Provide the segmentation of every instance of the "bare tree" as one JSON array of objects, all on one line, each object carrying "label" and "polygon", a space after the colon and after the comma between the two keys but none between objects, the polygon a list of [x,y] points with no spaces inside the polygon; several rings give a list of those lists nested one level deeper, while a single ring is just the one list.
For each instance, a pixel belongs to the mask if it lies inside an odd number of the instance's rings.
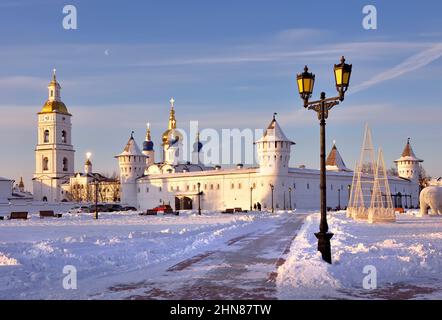
[{"label": "bare tree", "polygon": [[426,171],[422,165],[420,165],[419,176],[419,184],[421,189],[422,189],[428,186],[431,179],[431,176],[428,175]]},{"label": "bare tree", "polygon": [[391,168],[387,170],[387,175],[392,176],[396,176],[400,175],[398,173],[397,167],[396,166],[392,166]]}]

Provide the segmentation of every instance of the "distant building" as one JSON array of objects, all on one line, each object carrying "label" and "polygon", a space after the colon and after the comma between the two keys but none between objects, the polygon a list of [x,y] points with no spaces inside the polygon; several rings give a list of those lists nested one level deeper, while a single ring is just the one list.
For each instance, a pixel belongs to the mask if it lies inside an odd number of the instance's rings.
[{"label": "distant building", "polygon": [[21,177],[19,184],[14,186],[14,180],[9,179],[0,177],[0,204],[23,204],[31,202],[34,199],[31,193],[25,190],[25,186]]}]

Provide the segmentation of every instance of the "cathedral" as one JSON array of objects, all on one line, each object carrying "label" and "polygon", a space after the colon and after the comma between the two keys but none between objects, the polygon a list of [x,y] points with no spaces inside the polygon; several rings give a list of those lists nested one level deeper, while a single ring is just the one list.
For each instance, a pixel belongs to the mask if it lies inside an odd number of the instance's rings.
[{"label": "cathedral", "polygon": [[[204,147],[198,138],[194,145],[191,162],[182,162],[179,157],[181,138],[180,132],[176,130],[177,122],[175,115],[174,101],[172,97],[168,126],[162,137],[161,153],[162,162],[155,163],[155,152],[149,126],[141,150],[132,135],[122,153],[116,156],[119,162],[121,187],[121,202],[145,210],[164,204],[169,204],[177,210],[183,209],[224,210],[234,208],[249,210],[260,208],[266,210],[319,209],[319,170],[303,167],[289,168],[290,159],[295,143],[286,136],[274,115],[261,138],[254,143],[258,158],[259,166],[245,167],[239,164],[235,167],[206,166],[200,153]],[[388,176],[392,194],[396,206],[417,207],[419,194],[419,172],[421,160],[415,157],[409,139],[401,156],[396,162],[399,176]],[[327,203],[330,208],[345,208],[348,203],[353,173],[346,165],[335,143],[327,158],[326,164],[327,172]]]}]

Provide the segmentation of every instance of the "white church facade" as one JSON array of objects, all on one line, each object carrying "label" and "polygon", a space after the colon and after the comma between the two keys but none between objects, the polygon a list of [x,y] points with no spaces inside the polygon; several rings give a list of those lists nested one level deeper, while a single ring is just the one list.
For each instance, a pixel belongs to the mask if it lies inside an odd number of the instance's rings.
[{"label": "white church facade", "polygon": [[[240,208],[244,210],[259,208],[263,210],[319,209],[319,170],[303,168],[290,168],[289,164],[294,142],[288,139],[274,116],[262,137],[254,143],[260,165],[247,168],[241,165],[234,168],[209,167],[202,163],[199,154],[203,146],[199,140],[195,143],[191,162],[181,163],[177,154],[180,147],[180,133],[176,129],[175,109],[172,102],[168,127],[162,138],[162,162],[155,163],[155,153],[149,127],[141,151],[132,135],[122,153],[116,156],[119,162],[121,185],[121,202],[145,210],[163,204],[169,204],[176,209],[197,209],[199,200],[203,210],[224,210],[228,208]],[[417,207],[419,194],[419,169],[421,160],[414,156],[409,140],[402,155],[396,162],[399,176],[389,176],[390,187],[396,206]],[[335,144],[334,145],[327,159],[327,204],[330,208],[347,207],[353,175],[353,171],[347,168]]]}]

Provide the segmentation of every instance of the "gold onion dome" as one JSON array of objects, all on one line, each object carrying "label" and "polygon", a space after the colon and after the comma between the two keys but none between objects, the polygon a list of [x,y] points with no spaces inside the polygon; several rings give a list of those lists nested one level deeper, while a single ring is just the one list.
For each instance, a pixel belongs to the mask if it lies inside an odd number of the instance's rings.
[{"label": "gold onion dome", "polygon": [[69,113],[66,106],[63,102],[59,101],[48,101],[50,100],[46,101],[42,108],[41,113],[49,113],[56,112],[64,114],[69,114]]},{"label": "gold onion dome", "polygon": [[168,125],[168,129],[163,133],[162,138],[163,146],[168,145],[170,145],[171,142],[182,141],[183,138],[181,133],[177,130],[176,129],[176,120],[175,115],[174,104],[175,100],[171,97],[170,102],[171,106]]},{"label": "gold onion dome", "polygon": [[54,68],[52,78],[48,86],[49,91],[49,95],[48,99],[43,106],[41,112],[39,113],[51,113],[55,112],[63,114],[70,115],[67,108],[65,104],[61,101],[60,96],[61,87],[56,78],[56,71]]}]

